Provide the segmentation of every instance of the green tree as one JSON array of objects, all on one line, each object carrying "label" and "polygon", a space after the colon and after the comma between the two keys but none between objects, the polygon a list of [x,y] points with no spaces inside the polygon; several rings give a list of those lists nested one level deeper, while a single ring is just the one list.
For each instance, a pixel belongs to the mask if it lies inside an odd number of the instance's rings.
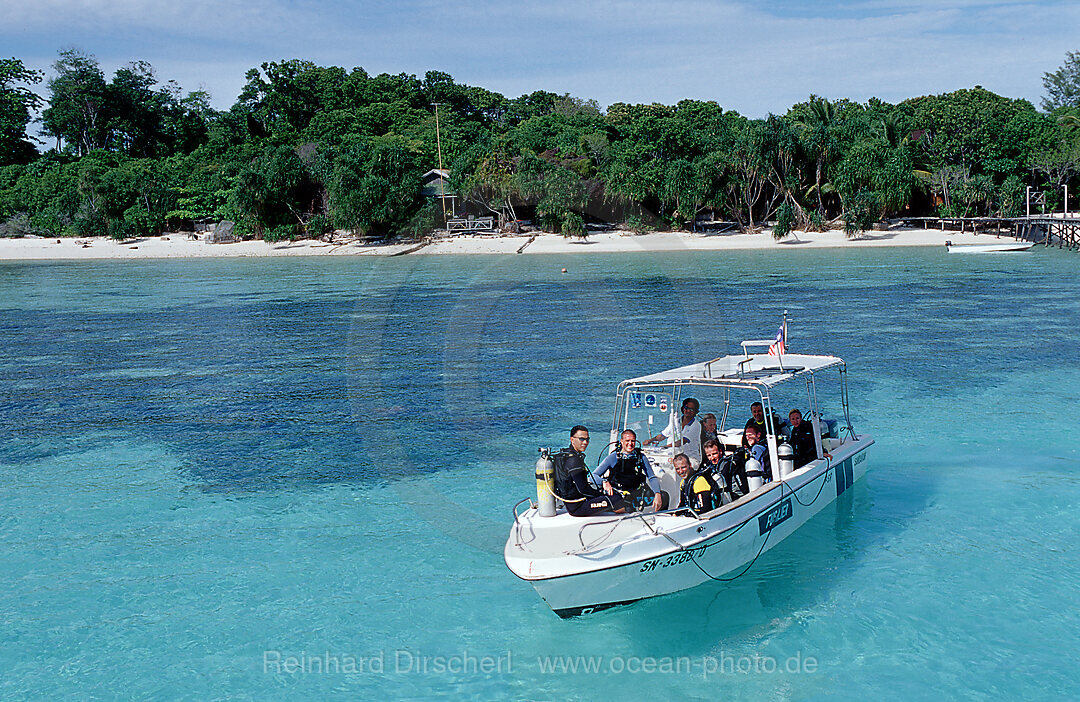
[{"label": "green tree", "polygon": [[468,112],[466,116],[477,120],[486,125],[500,124],[504,122],[511,102],[501,94],[478,87],[470,86],[466,88],[468,96]]},{"label": "green tree", "polygon": [[304,223],[303,208],[301,204],[303,191],[308,179],[303,163],[294,149],[286,146],[268,148],[238,174],[236,186],[232,191],[232,202],[241,231],[250,232],[269,240],[296,237]]},{"label": "green tree", "polygon": [[1042,81],[1047,94],[1043,99],[1041,104],[1043,109],[1049,112],[1062,108],[1073,108],[1080,107],[1080,52],[1067,52],[1065,61],[1056,71],[1044,73]]},{"label": "green tree", "polygon": [[74,166],[66,155],[49,152],[25,166],[10,166],[9,169],[18,168],[17,179],[0,194],[4,218],[16,215],[26,215],[30,229],[59,235],[71,224],[78,207],[78,195],[76,189]]},{"label": "green tree", "polygon": [[833,185],[841,200],[846,231],[850,234],[856,231],[863,231],[889,213],[896,213],[909,203],[917,181],[909,139],[903,138],[904,125],[900,114],[890,106],[879,101],[872,101],[866,106],[850,103],[846,107],[839,122],[838,135],[838,155],[833,168]]},{"label": "green tree", "polygon": [[726,113],[714,102],[684,100],[674,106],[613,104],[608,110],[606,132],[609,140],[603,177],[611,195],[640,205],[647,210],[655,212],[665,224],[681,227],[692,221],[701,207],[715,205],[721,197],[717,153],[730,153],[736,140],[734,124],[739,119],[735,113]]},{"label": "green tree", "polygon": [[1070,140],[1062,139],[1061,143],[1055,148],[1045,150],[1032,155],[1029,163],[1033,176],[1034,185],[1047,187],[1051,191],[1056,193],[1080,174],[1080,143]]},{"label": "green tree", "polygon": [[780,202],[776,212],[777,223],[773,230],[774,239],[782,239],[794,229],[806,230],[811,227],[811,221],[803,202],[802,147],[793,121],[786,117],[770,114],[760,126],[759,148],[765,161],[767,179]]},{"label": "green tree", "polygon": [[695,219],[699,208],[705,199],[705,183],[692,163],[684,159],[678,159],[667,164],[664,171],[660,194],[673,220],[684,227]]},{"label": "green tree", "polygon": [[1039,113],[1029,101],[1005,98],[979,87],[941,95],[917,98],[903,102],[898,107],[913,132],[919,134],[917,159],[923,164],[920,168],[931,173],[931,191],[941,199],[945,214],[987,214],[995,208],[993,204],[1008,198],[1003,185],[1012,176],[1023,179],[1030,175],[1029,165],[1034,154],[1054,149],[1061,134],[1060,127],[1051,116]]},{"label": "green tree", "polygon": [[1065,135],[1074,139],[1080,135],[1080,114],[1073,112],[1066,112],[1058,117],[1057,121],[1063,130]]},{"label": "green tree", "polygon": [[979,87],[941,95],[917,98],[901,103],[900,108],[907,115],[912,128],[924,133],[918,144],[925,150],[926,162],[930,169],[953,164],[968,169],[974,175],[985,174],[1002,179],[1012,173],[1023,174],[1029,154],[1051,146],[1056,135],[1056,128],[1052,119],[1045,115],[1040,115],[1028,101],[1005,98]]},{"label": "green tree", "polygon": [[539,90],[532,93],[509,100],[506,117],[510,125],[514,125],[536,116],[540,116],[553,113],[560,98],[557,94],[546,91]]},{"label": "green tree", "polygon": [[175,99],[179,94],[179,87],[171,82],[165,88],[174,99],[169,105],[163,117],[161,128],[164,140],[168,147],[168,154],[189,153],[208,141],[211,127],[219,122],[222,116],[210,106],[210,93],[200,90],[192,91],[182,98]]},{"label": "green tree", "polygon": [[843,216],[845,233],[850,237],[859,232],[867,231],[878,221],[882,207],[879,194],[871,190],[863,189],[845,198]]},{"label": "green tree", "polygon": [[209,95],[199,90],[182,99],[180,87],[172,81],[159,85],[152,66],[144,61],[135,61],[117,70],[108,84],[94,57],[74,49],[61,52],[59,60],[53,65],[58,75],[47,83],[50,91],[49,106],[42,114],[43,133],[56,138],[58,151],[67,148],[82,156],[97,148],[118,151],[134,157],[165,157],[177,152],[190,152],[208,140],[209,126],[219,117],[209,104]]},{"label": "green tree", "polygon": [[537,220],[541,227],[550,231],[560,232],[566,236],[585,236],[585,224],[582,214],[588,203],[588,190],[581,176],[562,165],[527,152],[522,153],[516,175],[517,191],[527,200],[536,203]]},{"label": "green tree", "polygon": [[293,137],[305,129],[317,114],[343,108],[346,104],[344,87],[347,77],[345,70],[337,66],[321,67],[309,61],[294,59],[285,61],[263,63],[260,69],[250,69],[246,75],[247,82],[237,100],[268,134],[275,134],[287,138]]},{"label": "green tree", "polygon": [[331,181],[329,185],[329,202],[331,217],[336,225],[358,233],[387,236],[405,231],[422,206],[421,187],[421,168],[414,154],[401,137],[390,136],[371,140],[355,139],[345,145],[334,159]]},{"label": "green tree", "polygon": [[110,214],[115,214],[116,204],[110,196],[114,194],[109,181],[109,174],[118,166],[118,156],[101,150],[94,150],[73,164],[76,178],[76,189],[79,199],[78,206],[71,227],[78,236],[106,236],[110,234]]},{"label": "green tree", "polygon": [[728,210],[743,231],[755,232],[759,223],[768,217],[779,194],[770,181],[772,173],[765,146],[766,124],[761,121],[747,121],[739,131],[732,147],[726,154],[726,169],[729,175],[725,184],[725,200]]},{"label": "green tree", "polygon": [[105,93],[106,100],[105,109],[110,147],[136,157],[158,157],[166,155],[171,151],[165,132],[165,115],[177,108],[177,99],[168,89],[154,90],[157,82],[153,69],[146,61],[136,61],[117,70]]},{"label": "green tree", "polygon": [[826,171],[830,157],[834,154],[837,145],[835,131],[837,119],[837,108],[835,104],[824,98],[812,96],[808,102],[793,109],[795,123],[799,125],[806,151],[814,161],[814,190],[817,201],[817,211],[820,217],[825,217],[825,208],[823,196],[826,180]]},{"label": "green tree", "polygon": [[518,219],[514,204],[523,200],[517,173],[518,159],[513,155],[515,150],[507,135],[499,135],[481,143],[475,144],[457,157],[451,169],[451,184],[454,191],[468,204],[481,208],[497,217],[500,229],[509,222]]},{"label": "green tree", "polygon": [[37,155],[35,146],[27,138],[26,129],[32,118],[32,112],[38,108],[41,103],[40,98],[26,86],[38,84],[44,76],[41,72],[26,68],[20,59],[10,59],[0,59],[0,166],[19,163],[28,163]]},{"label": "green tree", "polygon": [[103,149],[108,145],[107,84],[96,58],[77,49],[68,49],[60,52],[60,58],[52,65],[57,75],[46,83],[49,91],[48,106],[42,113],[43,135],[55,137],[57,149],[61,150],[66,142],[80,157],[96,149]]},{"label": "green tree", "polygon": [[111,235],[118,238],[161,234],[165,225],[165,214],[175,203],[175,196],[161,161],[156,159],[129,159],[123,161],[114,169],[109,172],[105,182],[108,187],[110,230]]}]

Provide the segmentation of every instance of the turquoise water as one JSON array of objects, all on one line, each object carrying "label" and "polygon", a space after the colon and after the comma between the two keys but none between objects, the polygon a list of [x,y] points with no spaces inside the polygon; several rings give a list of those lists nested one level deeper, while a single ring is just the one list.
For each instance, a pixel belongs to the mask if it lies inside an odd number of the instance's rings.
[{"label": "turquoise water", "polygon": [[[1071,415],[1080,404],[1078,255],[1044,249],[1017,256],[948,256],[942,250],[863,250],[508,257],[26,263],[0,264],[0,543],[0,696],[7,698],[425,698],[440,693],[498,698],[593,699],[600,695],[690,699],[1060,699],[1080,696],[1080,559],[1076,556],[1080,462]],[[536,446],[563,444],[568,426],[583,421],[599,436],[610,422],[612,390],[620,379],[736,351],[740,339],[771,337],[784,308],[790,310],[793,348],[841,354],[850,363],[854,426],[876,436],[867,477],[738,579],[563,622],[505,568],[501,556],[513,502],[530,494]]]}]

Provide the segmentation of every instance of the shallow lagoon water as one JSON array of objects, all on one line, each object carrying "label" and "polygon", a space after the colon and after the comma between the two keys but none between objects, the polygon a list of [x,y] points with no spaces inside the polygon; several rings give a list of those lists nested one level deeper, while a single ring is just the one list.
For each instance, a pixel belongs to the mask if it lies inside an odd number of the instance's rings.
[{"label": "shallow lagoon water", "polygon": [[[373,695],[425,699],[436,692],[535,699],[593,699],[600,693],[685,699],[1068,698],[1079,696],[1080,562],[1075,549],[1080,458],[1070,417],[1080,404],[1080,283],[1076,253],[1040,250],[1014,256],[949,256],[942,250],[854,250],[559,256],[15,263],[0,264],[0,436],[0,617],[0,695],[5,697],[276,698]],[[530,494],[536,446],[564,444],[568,426],[583,421],[599,437],[609,425],[613,387],[623,378],[737,351],[740,339],[771,337],[785,308],[790,311],[792,348],[841,354],[850,364],[854,426],[875,436],[868,476],[738,579],[563,622],[500,559],[514,501]]]}]

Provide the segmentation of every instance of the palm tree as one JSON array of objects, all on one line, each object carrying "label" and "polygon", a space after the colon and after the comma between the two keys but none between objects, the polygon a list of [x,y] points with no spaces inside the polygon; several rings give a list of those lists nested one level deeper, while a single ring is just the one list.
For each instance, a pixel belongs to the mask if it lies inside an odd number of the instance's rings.
[{"label": "palm tree", "polygon": [[836,106],[825,98],[813,96],[795,120],[801,126],[807,150],[815,159],[815,189],[817,194],[818,214],[824,219],[825,211],[822,194],[825,164],[835,144],[834,128],[837,120]]},{"label": "palm tree", "polygon": [[1066,134],[1066,135],[1073,136],[1080,134],[1080,117],[1075,113],[1065,114],[1058,117],[1058,122],[1062,127]]},{"label": "palm tree", "polygon": [[903,124],[900,115],[896,112],[890,112],[883,115],[873,124],[874,132],[882,139],[885,144],[891,148],[898,148],[901,144]]}]

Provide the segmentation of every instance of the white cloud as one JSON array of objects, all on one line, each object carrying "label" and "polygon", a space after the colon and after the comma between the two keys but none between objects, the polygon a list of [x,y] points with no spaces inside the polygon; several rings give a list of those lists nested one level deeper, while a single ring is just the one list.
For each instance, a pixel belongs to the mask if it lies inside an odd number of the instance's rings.
[{"label": "white cloud", "polygon": [[250,34],[288,18],[288,13],[282,5],[241,0],[225,3],[208,0],[49,0],[21,1],[3,0],[0,5],[8,25],[23,32],[54,31],[58,28],[71,33],[99,32],[104,35],[136,31],[158,31],[171,34],[189,32],[225,37]]}]

